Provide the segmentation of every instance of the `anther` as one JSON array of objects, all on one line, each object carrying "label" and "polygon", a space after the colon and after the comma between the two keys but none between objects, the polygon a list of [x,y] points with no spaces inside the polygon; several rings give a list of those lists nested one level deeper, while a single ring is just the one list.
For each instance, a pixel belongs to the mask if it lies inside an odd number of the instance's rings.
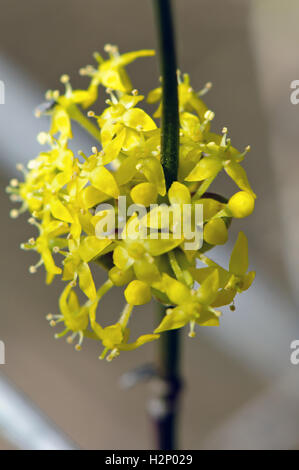
[{"label": "anther", "polygon": [[11,179],[9,184],[10,184],[11,187],[17,187],[19,185],[19,181],[15,178],[14,178],[12,179]]},{"label": "anther", "polygon": [[213,111],[209,110],[204,114],[204,118],[209,121],[212,121],[214,119],[215,115],[215,113]]},{"label": "anther", "polygon": [[29,272],[30,274],[34,274],[38,271],[37,270],[35,266],[30,266],[29,268]]},{"label": "anther", "polygon": [[68,81],[69,83],[70,78],[69,75],[65,74],[61,76],[60,79],[61,83],[66,84]]},{"label": "anther", "polygon": [[137,89],[133,89],[132,92],[132,94],[133,96],[137,96],[139,92],[138,91]]},{"label": "anther", "polygon": [[18,217],[19,215],[19,211],[16,209],[12,209],[10,212],[10,217],[14,219]]},{"label": "anther", "polygon": [[44,145],[48,141],[48,137],[49,137],[47,133],[45,132],[40,132],[37,136],[37,141],[38,141],[40,145]]}]

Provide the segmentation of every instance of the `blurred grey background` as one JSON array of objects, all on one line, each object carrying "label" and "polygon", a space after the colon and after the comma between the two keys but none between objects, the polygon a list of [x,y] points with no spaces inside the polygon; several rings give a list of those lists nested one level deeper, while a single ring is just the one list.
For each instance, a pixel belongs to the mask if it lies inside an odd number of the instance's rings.
[{"label": "blurred grey background", "polygon": [[[298,27],[299,5],[296,0],[176,0],[175,5],[179,62],[181,71],[190,73],[193,87],[198,90],[208,81],[213,81],[213,89],[206,97],[206,102],[216,113],[214,129],[218,131],[227,126],[235,146],[243,148],[250,143],[252,150],[244,161],[250,180],[258,196],[255,214],[249,218],[235,223],[229,240],[233,243],[239,230],[243,228],[249,237],[252,268],[258,270],[254,286],[237,300],[237,312],[226,311],[219,329],[201,329],[194,341],[184,337],[183,369],[186,384],[180,423],[181,449],[290,449],[299,447],[299,368],[290,364],[290,342],[299,338],[298,296],[298,217],[299,213],[298,164],[299,108],[290,103],[290,82],[299,78],[299,32]],[[59,281],[48,287],[41,271],[35,276],[28,275],[28,267],[35,259],[34,255],[19,250],[19,244],[32,236],[32,227],[26,223],[26,215],[15,221],[9,218],[10,203],[4,191],[9,178],[17,176],[14,163],[34,158],[39,150],[35,135],[47,126],[47,121],[33,118],[33,108],[42,101],[45,89],[58,87],[61,73],[69,73],[73,86],[80,86],[86,83],[78,74],[79,67],[92,62],[92,53],[97,50],[101,52],[105,43],[117,43],[122,51],[156,47],[155,32],[150,0],[43,0],[0,0],[0,78],[5,84],[5,104],[0,106],[1,229],[0,338],[6,345],[6,366],[0,366],[0,376],[7,377],[43,410],[80,447],[86,449],[151,449],[151,429],[146,412],[146,405],[151,393],[147,384],[141,384],[129,391],[120,390],[119,379],[124,372],[153,359],[155,346],[149,345],[130,353],[124,353],[111,364],[97,360],[101,348],[93,342],[85,341],[82,353],[76,352],[62,340],[56,341],[45,319],[47,312],[57,312],[57,298],[63,285]],[[128,68],[136,88],[145,92],[158,85],[157,59],[141,59]],[[115,314],[121,306],[121,293],[112,292],[102,303],[103,315]],[[151,306],[139,310],[134,319],[138,327],[151,329],[155,321]],[[229,195],[234,187],[223,177],[217,184],[217,190]],[[80,134],[74,146],[89,148],[93,143]],[[229,251],[223,248],[215,255],[224,263],[228,263]],[[15,448],[4,436],[0,443],[0,449]],[[6,405],[0,399],[0,415]],[[104,279],[104,274],[100,272],[97,280]]]}]

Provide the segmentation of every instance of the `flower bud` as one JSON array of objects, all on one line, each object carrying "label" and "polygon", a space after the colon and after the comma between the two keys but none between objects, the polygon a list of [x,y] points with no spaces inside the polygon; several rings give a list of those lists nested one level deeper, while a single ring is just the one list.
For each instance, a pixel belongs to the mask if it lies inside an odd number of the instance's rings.
[{"label": "flower bud", "polygon": [[145,282],[137,280],[135,280],[131,282],[125,290],[124,294],[127,301],[130,305],[142,305],[148,303],[151,299],[151,290],[150,288]]},{"label": "flower bud", "polygon": [[210,244],[213,245],[220,245],[225,244],[228,238],[228,233],[226,225],[224,221],[220,218],[215,218],[217,219],[211,219],[204,227],[203,236],[205,241]]},{"label": "flower bud", "polygon": [[240,191],[233,195],[230,199],[228,203],[228,207],[231,211],[233,216],[237,218],[241,218],[249,216],[252,212],[253,212],[255,203],[254,200],[253,196],[249,193],[245,191]]},{"label": "flower bud", "polygon": [[115,286],[122,286],[129,283],[132,279],[133,278],[133,274],[132,269],[124,270],[119,269],[117,266],[112,267],[109,272],[109,277]]}]

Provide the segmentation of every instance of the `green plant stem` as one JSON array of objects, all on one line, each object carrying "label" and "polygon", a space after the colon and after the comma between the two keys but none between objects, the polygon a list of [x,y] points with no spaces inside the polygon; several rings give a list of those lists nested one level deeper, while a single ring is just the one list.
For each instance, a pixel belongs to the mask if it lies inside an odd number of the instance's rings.
[{"label": "green plant stem", "polygon": [[[177,180],[179,149],[179,124],[178,101],[177,71],[174,32],[171,11],[171,0],[153,0],[155,9],[160,57],[160,64],[162,79],[162,117],[161,140],[161,161],[164,172],[167,191],[173,182]],[[151,402],[150,411],[154,428],[155,448],[162,450],[173,450],[177,448],[177,426],[178,400],[181,384],[179,365],[180,353],[180,333],[177,329],[162,334],[158,342],[159,346],[157,353],[157,377],[155,395]],[[166,313],[164,307],[160,305],[158,309],[158,317],[159,323]]]}]

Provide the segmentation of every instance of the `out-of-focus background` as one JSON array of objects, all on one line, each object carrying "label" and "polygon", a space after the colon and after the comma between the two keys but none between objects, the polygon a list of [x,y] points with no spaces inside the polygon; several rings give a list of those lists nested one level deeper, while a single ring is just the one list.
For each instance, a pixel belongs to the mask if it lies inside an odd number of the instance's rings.
[{"label": "out-of-focus background", "polygon": [[[206,102],[216,113],[214,129],[218,131],[227,126],[235,146],[243,148],[249,143],[253,149],[244,161],[250,180],[258,196],[255,214],[248,219],[235,223],[230,238],[232,244],[239,229],[243,228],[249,237],[252,268],[257,270],[256,280],[252,288],[238,299],[236,312],[225,311],[220,329],[201,329],[195,339],[184,338],[183,368],[186,386],[183,399],[180,426],[181,449],[291,449],[299,447],[299,368],[290,363],[290,343],[299,337],[298,291],[299,259],[298,240],[299,200],[298,177],[299,168],[298,149],[299,108],[290,103],[290,82],[299,78],[299,32],[298,27],[299,3],[295,0],[176,0],[175,5],[180,70],[190,73],[193,87],[198,90],[208,81],[213,81],[213,89],[206,97]],[[58,282],[46,287],[42,271],[31,277],[27,267],[35,261],[34,254],[19,251],[19,244],[32,236],[32,227],[26,223],[26,215],[15,221],[8,218],[11,205],[4,191],[9,179],[16,176],[15,164],[35,157],[39,151],[36,134],[47,127],[47,121],[34,119],[33,108],[43,101],[44,90],[58,88],[61,73],[69,73],[74,87],[86,83],[77,70],[92,61],[92,53],[108,43],[118,44],[122,52],[156,46],[151,0],[22,0],[0,0],[0,79],[5,85],[5,104],[0,105],[1,251],[0,316],[0,338],[6,345],[6,365],[0,365],[0,450],[30,445],[21,432],[31,438],[30,418],[24,420],[15,412],[15,432],[5,424],[10,406],[16,410],[7,380],[23,392],[79,447],[85,449],[151,449],[151,431],[145,407],[151,393],[146,383],[127,391],[120,388],[119,379],[124,372],[153,359],[155,345],[149,345],[130,353],[124,353],[111,364],[98,360],[99,346],[86,340],[82,353],[77,353],[62,340],[56,341],[45,319],[46,313],[57,311],[57,298],[63,286]],[[136,88],[146,92],[158,84],[157,59],[141,59],[128,68]],[[104,300],[102,309],[107,314],[119,309],[122,295],[115,292]],[[136,322],[151,329],[154,322],[151,305],[136,314]],[[80,133],[74,144],[78,148],[91,146],[92,142]],[[224,178],[218,182],[218,190],[228,195],[232,189]],[[229,262],[229,251],[223,248],[216,256],[225,263]],[[46,435],[40,430],[41,447],[51,447]],[[99,273],[98,280],[104,279],[104,274]]]}]

